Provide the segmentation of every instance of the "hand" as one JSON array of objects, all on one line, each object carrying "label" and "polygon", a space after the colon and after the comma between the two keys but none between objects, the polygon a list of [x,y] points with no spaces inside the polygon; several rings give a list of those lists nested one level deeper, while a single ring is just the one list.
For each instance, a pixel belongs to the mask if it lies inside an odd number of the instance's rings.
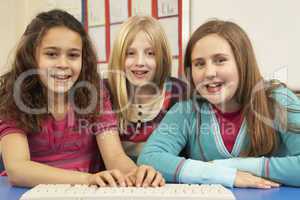
[{"label": "hand", "polygon": [[118,170],[107,170],[105,171],[99,172],[94,174],[90,174],[90,175],[88,178],[88,184],[91,185],[97,185],[101,187],[105,187],[108,186],[113,187],[120,186],[125,187],[126,185],[126,181],[124,175]]},{"label": "hand", "polygon": [[252,188],[269,189],[273,187],[278,187],[281,185],[277,183],[260,177],[255,176],[247,172],[245,172],[237,171],[237,172],[234,184],[237,187],[245,188],[249,187]]},{"label": "hand", "polygon": [[[165,181],[161,174],[152,167],[150,166],[145,165],[141,165],[134,169],[133,171],[126,175],[126,182],[130,187],[130,182],[134,184],[135,186],[140,187],[146,187],[150,186],[154,187],[163,186],[165,185]],[[129,182],[128,183],[128,178],[131,181]]]}]

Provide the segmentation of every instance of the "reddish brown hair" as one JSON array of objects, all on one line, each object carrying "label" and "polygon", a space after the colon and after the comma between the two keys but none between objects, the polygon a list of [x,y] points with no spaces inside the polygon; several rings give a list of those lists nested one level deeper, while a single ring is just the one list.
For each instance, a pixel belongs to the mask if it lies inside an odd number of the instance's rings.
[{"label": "reddish brown hair", "polygon": [[[202,25],[194,32],[189,41],[186,50],[184,62],[186,75],[188,78],[193,89],[195,88],[194,84],[190,77],[192,72],[191,67],[191,55],[196,42],[202,38],[210,34],[216,34],[226,40],[231,47],[238,67],[239,78],[240,80],[239,85],[240,85],[236,92],[237,101],[242,106],[242,110],[247,122],[247,130],[250,137],[250,145],[248,151],[243,153],[243,155],[254,156],[269,155],[277,149],[278,143],[278,137],[273,127],[273,123],[269,124],[267,124],[257,116],[262,116],[266,119],[269,119],[272,123],[275,117],[275,108],[279,108],[276,102],[271,97],[271,93],[274,88],[279,86],[278,82],[264,82],[263,78],[260,72],[250,40],[245,32],[236,23],[218,20],[212,20]],[[260,82],[263,87],[253,92],[254,90]]]}]

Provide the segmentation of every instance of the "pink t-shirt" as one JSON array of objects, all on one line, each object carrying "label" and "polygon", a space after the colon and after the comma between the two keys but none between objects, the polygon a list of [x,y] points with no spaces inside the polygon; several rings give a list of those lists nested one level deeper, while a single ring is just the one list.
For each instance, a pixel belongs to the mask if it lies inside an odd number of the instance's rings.
[{"label": "pink t-shirt", "polygon": [[109,130],[117,130],[117,120],[116,116],[112,111],[112,107],[107,89],[102,88],[102,103],[103,111],[94,123],[90,123],[86,120],[76,119],[75,114],[73,109],[70,109],[66,116],[63,120],[57,121],[50,115],[42,124],[41,132],[35,133],[25,133],[22,129],[15,126],[16,123],[0,120],[0,140],[8,134],[17,133],[21,133],[27,135],[29,145],[31,160],[49,165],[55,167],[85,172],[95,172],[102,168],[100,160],[100,155],[94,135],[103,133]]},{"label": "pink t-shirt", "polygon": [[213,107],[216,114],[216,117],[218,121],[220,129],[221,134],[224,144],[229,152],[231,152],[235,143],[235,141],[239,132],[243,119],[241,110],[239,110],[235,112],[227,113],[223,113],[215,107]]}]

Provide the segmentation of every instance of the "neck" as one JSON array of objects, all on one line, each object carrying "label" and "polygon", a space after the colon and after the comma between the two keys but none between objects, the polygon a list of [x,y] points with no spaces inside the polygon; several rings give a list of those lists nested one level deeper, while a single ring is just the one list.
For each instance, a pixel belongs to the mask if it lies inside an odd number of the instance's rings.
[{"label": "neck", "polygon": [[230,113],[235,112],[241,109],[241,105],[234,101],[235,102],[226,103],[214,104],[215,107],[223,113]]},{"label": "neck", "polygon": [[142,86],[135,86],[130,90],[129,95],[130,99],[132,99],[133,103],[138,104],[145,104],[152,100],[154,98],[160,95],[161,94],[161,90],[156,86],[152,85],[146,85]]},{"label": "neck", "polygon": [[59,120],[64,118],[65,114],[68,110],[68,106],[67,95],[63,94],[53,93],[54,92],[49,92],[48,95],[48,109],[49,111],[56,120]]}]

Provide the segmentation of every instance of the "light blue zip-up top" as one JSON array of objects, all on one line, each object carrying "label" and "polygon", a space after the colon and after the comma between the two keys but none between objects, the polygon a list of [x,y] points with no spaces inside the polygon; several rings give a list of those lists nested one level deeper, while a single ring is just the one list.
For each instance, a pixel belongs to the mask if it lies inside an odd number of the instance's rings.
[{"label": "light blue zip-up top", "polygon": [[[300,133],[282,129],[278,121],[280,120],[275,120],[273,124],[275,126],[280,139],[280,145],[278,150],[271,157],[241,158],[239,156],[242,151],[246,149],[249,144],[249,137],[247,134],[247,122],[244,120],[237,136],[232,152],[228,152],[223,142],[218,122],[210,104],[206,102],[200,104],[193,104],[192,100],[178,103],[172,107],[161,122],[159,126],[149,138],[138,160],[138,164],[146,164],[151,165],[162,173],[167,182],[198,183],[217,183],[222,184],[228,187],[233,187],[237,169],[270,179],[283,184],[294,186],[300,186]],[[285,87],[281,87],[276,89],[272,92],[272,96],[282,107],[294,110],[294,112],[288,112],[287,120],[290,125],[294,127],[300,127],[300,101],[295,94]],[[179,156],[183,149],[189,159]],[[195,105],[200,107],[200,112],[195,110]],[[280,115],[275,118],[279,119]],[[211,163],[206,161],[214,161]]]}]

